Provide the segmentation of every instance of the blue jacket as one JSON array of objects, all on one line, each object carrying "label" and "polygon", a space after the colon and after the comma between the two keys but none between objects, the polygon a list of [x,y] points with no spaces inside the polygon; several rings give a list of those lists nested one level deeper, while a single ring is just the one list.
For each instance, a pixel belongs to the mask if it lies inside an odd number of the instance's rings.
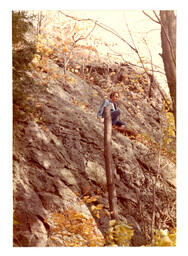
[{"label": "blue jacket", "polygon": [[117,110],[117,104],[115,103],[113,103],[109,100],[111,99],[105,99],[100,107],[99,111],[98,112],[97,117],[103,118],[104,116],[104,107],[109,106],[107,105],[111,105],[111,111],[113,111]]}]

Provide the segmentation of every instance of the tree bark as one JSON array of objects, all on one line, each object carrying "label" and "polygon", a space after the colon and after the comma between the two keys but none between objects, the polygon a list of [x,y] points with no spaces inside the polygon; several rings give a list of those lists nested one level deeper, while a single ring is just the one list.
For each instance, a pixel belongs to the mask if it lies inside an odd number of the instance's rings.
[{"label": "tree bark", "polygon": [[174,11],[160,11],[161,32],[162,55],[162,57],[166,75],[169,89],[172,101],[174,118],[175,120],[175,126],[176,124],[176,17],[174,13]]},{"label": "tree bark", "polygon": [[106,106],[104,110],[104,150],[105,164],[107,183],[108,195],[110,212],[111,216],[111,219],[118,219],[117,204],[117,199],[115,186],[113,169],[112,168],[112,160],[111,143],[112,125],[110,109],[110,106]]},{"label": "tree bark", "polygon": [[41,30],[42,16],[42,11],[39,11],[38,15],[38,19],[37,32],[38,35],[41,34]]}]

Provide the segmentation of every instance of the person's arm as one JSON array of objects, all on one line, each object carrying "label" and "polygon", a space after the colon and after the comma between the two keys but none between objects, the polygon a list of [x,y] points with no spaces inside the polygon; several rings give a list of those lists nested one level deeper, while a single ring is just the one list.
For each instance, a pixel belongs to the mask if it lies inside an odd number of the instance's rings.
[{"label": "person's arm", "polygon": [[104,101],[100,107],[99,111],[98,112],[97,117],[99,120],[103,120],[104,114],[104,107],[105,107],[109,104],[109,100],[107,99],[105,100]]}]

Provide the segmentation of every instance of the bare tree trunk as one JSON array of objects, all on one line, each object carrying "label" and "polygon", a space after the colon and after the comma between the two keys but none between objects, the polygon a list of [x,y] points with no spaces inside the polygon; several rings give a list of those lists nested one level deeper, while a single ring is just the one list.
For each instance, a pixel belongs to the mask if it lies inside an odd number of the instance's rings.
[{"label": "bare tree trunk", "polygon": [[38,19],[37,32],[38,35],[41,34],[41,30],[42,16],[42,11],[39,11],[38,15]]},{"label": "bare tree trunk", "polygon": [[105,164],[107,183],[108,195],[109,201],[109,205],[111,217],[111,219],[118,219],[117,204],[117,199],[115,186],[114,179],[114,174],[112,168],[112,160],[111,143],[112,125],[110,109],[110,106],[106,106],[104,112],[104,150]]},{"label": "bare tree trunk", "polygon": [[174,118],[175,118],[175,125],[176,123],[176,17],[174,13],[174,11],[160,11],[161,34],[162,52],[162,57],[164,64],[164,66],[169,88],[172,101]]},{"label": "bare tree trunk", "polygon": [[[160,136],[161,134],[159,144],[158,158],[157,171],[156,176],[153,177],[153,198],[152,213],[151,230],[151,241],[152,245],[154,241],[154,231],[156,228],[156,188],[159,177],[159,173],[161,164],[161,157],[162,141],[162,136],[163,132],[162,134],[163,127],[161,121],[160,124]],[[159,114],[159,120],[161,120],[160,113]]]}]

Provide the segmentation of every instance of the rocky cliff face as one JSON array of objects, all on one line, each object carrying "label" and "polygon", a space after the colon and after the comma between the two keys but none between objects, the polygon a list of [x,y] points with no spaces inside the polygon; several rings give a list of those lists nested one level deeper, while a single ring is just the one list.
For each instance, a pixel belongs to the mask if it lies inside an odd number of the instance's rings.
[{"label": "rocky cliff face", "polygon": [[[102,237],[108,228],[109,214],[108,198],[106,184],[103,145],[103,124],[96,119],[96,114],[105,94],[109,93],[108,88],[101,90],[101,84],[94,81],[90,84],[75,74],[68,72],[67,74],[72,82],[64,82],[63,78],[55,80],[31,90],[27,102],[29,107],[28,111],[15,104],[15,113],[14,124],[13,163],[14,197],[14,218],[16,222],[14,226],[14,246],[64,246],[64,237],[54,235],[52,240],[52,225],[49,219],[50,214],[62,212],[72,207],[76,212],[81,212],[94,219],[97,225],[96,233]],[[137,141],[113,131],[112,140],[113,170],[114,168],[118,203],[118,210],[120,218],[133,226],[135,232],[132,241],[132,245],[141,245],[147,243],[150,233],[153,210],[153,199],[155,202],[156,228],[170,228],[175,226],[175,210],[176,192],[175,164],[163,155],[159,155],[157,150],[148,144]],[[144,95],[135,90],[133,86],[131,91],[126,89],[130,81],[126,83],[124,75],[124,89],[119,104],[121,111],[121,120],[126,121],[127,125],[138,132],[146,134],[159,144],[161,135],[161,116],[158,111],[163,98],[153,86],[153,106],[149,104]],[[84,195],[91,197],[97,194],[98,196],[94,203],[104,205],[99,219],[93,214],[88,203],[79,204],[80,198]],[[36,77],[33,72],[28,74],[35,79],[35,86],[43,78],[49,75],[41,71],[35,71]],[[63,74],[62,68],[50,60],[49,65],[54,67],[59,74]],[[113,79],[110,90],[115,88]],[[153,189],[155,181],[155,198],[153,194]],[[131,79],[129,74],[126,79]]]}]

